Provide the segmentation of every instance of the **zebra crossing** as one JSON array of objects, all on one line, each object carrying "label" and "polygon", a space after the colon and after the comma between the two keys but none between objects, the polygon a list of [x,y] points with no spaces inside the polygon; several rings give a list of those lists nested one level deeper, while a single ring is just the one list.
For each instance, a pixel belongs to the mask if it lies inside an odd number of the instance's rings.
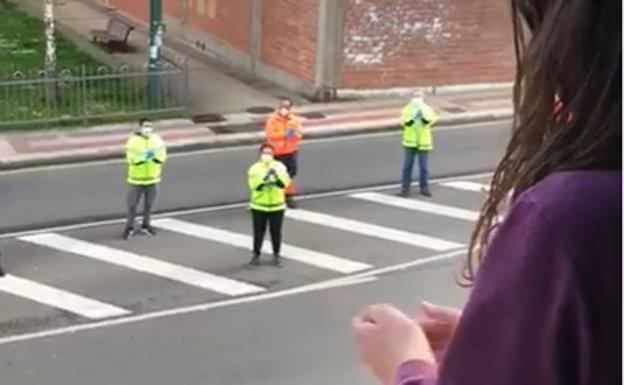
[{"label": "zebra crossing", "polygon": [[[245,268],[252,240],[248,215],[244,209],[231,209],[155,219],[152,224],[160,230],[158,237],[133,238],[126,243],[118,238],[118,226],[105,226],[82,230],[36,233],[2,241],[16,251],[12,256],[10,274],[0,280],[0,307],[7,309],[16,300],[25,301],[36,310],[25,310],[17,315],[7,311],[0,315],[0,325],[11,321],[10,317],[18,317],[33,313],[59,312],[79,317],[75,322],[122,317],[139,312],[165,308],[173,303],[189,301],[208,301],[257,294],[286,287],[293,287],[367,271],[463,248],[486,190],[485,180],[457,180],[434,185],[434,199],[404,198],[393,195],[393,191],[371,191],[303,201],[300,209],[288,211],[285,220],[283,254],[286,263],[283,269],[267,267],[252,271]],[[270,252],[268,237],[263,250]],[[35,255],[37,260],[31,264],[29,257]]]}]

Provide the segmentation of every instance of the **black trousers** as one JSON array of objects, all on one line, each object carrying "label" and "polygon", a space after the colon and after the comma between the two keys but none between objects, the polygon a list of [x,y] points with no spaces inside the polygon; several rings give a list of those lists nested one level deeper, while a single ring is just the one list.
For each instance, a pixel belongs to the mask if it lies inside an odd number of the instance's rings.
[{"label": "black trousers", "polygon": [[269,225],[273,252],[274,256],[279,256],[281,247],[281,237],[284,214],[284,210],[273,212],[266,212],[255,210],[251,210],[252,213],[254,238],[253,243],[253,253],[256,257],[261,254],[262,245],[264,240],[267,224]]},{"label": "black trousers", "polygon": [[285,155],[280,155],[275,157],[276,160],[281,162],[284,164],[291,179],[294,179],[297,174],[298,170],[297,152],[296,151],[292,153]]}]

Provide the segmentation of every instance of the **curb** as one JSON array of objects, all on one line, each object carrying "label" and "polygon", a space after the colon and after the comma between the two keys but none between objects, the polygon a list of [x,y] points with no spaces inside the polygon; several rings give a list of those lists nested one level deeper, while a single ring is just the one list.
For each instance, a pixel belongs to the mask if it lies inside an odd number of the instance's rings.
[{"label": "curb", "polygon": [[[121,147],[119,151],[106,152],[96,149],[86,152],[63,155],[59,156],[55,154],[34,154],[28,159],[0,159],[0,171],[14,170],[42,166],[60,165],[70,163],[83,163],[87,162],[117,159],[123,159],[123,152]],[[207,139],[190,143],[171,144],[168,148],[169,153],[179,153],[216,148],[239,147],[249,145],[260,144],[264,138],[264,134],[260,131],[256,132],[216,135]],[[397,124],[384,124],[360,126],[354,125],[345,125],[341,127],[310,127],[305,134],[305,138],[325,138],[391,131],[397,129]],[[500,121],[511,119],[513,115],[511,109],[501,109],[482,112],[470,112],[444,119],[440,119],[438,126],[462,125],[474,123]]]},{"label": "curb", "polygon": [[416,91],[421,91],[431,96],[451,95],[469,92],[485,92],[496,91],[501,92],[506,91],[511,93],[513,89],[513,82],[500,82],[496,83],[471,83],[451,85],[436,85],[417,87],[400,87],[381,89],[352,89],[346,88],[337,90],[338,99],[350,99],[383,98],[393,97],[400,98],[405,98],[411,95]]}]

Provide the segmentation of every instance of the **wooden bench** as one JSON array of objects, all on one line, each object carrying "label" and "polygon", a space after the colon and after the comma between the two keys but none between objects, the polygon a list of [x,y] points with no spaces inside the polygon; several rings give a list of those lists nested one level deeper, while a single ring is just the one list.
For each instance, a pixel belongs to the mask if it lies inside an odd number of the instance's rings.
[{"label": "wooden bench", "polygon": [[106,46],[111,53],[116,50],[122,52],[127,52],[131,49],[128,43],[129,34],[135,29],[133,26],[118,18],[114,17],[109,20],[106,30],[92,30],[91,32],[93,36],[93,42],[102,44]]}]

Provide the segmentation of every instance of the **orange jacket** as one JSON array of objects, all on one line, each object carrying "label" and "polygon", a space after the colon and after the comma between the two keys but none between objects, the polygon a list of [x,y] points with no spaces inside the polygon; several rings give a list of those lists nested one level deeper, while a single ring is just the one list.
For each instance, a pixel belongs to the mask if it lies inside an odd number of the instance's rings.
[{"label": "orange jacket", "polygon": [[[278,156],[291,154],[297,151],[300,142],[302,138],[302,128],[300,120],[292,114],[285,118],[276,112],[267,119],[265,127],[265,134],[267,143],[271,145],[274,149],[274,154]],[[290,129],[294,130],[294,134],[290,137],[287,138],[287,131]]]}]

